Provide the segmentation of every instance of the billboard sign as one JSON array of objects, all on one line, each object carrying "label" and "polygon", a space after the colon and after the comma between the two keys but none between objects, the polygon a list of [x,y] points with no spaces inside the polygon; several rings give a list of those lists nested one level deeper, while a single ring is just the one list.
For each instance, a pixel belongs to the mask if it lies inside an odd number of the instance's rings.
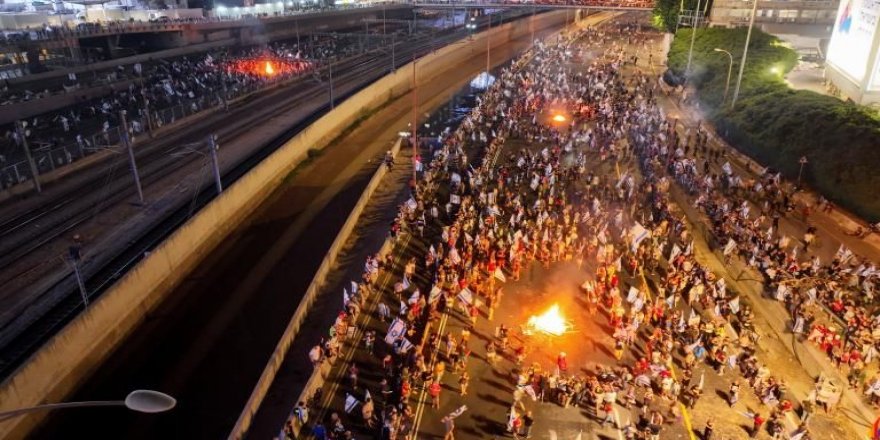
[{"label": "billboard sign", "polygon": [[861,82],[865,75],[874,37],[880,16],[880,0],[841,0],[828,50],[827,60],[857,82]]}]

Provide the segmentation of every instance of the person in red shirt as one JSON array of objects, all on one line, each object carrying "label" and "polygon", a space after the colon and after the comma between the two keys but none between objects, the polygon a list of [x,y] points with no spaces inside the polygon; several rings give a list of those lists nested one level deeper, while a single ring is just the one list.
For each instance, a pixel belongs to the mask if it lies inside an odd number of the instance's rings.
[{"label": "person in red shirt", "polygon": [[753,415],[753,428],[750,434],[750,438],[755,438],[760,432],[763,425],[765,421],[758,412]]},{"label": "person in red shirt", "polygon": [[435,409],[439,409],[440,405],[440,398],[441,386],[438,381],[433,381],[429,387],[429,394],[432,400],[432,407]]},{"label": "person in red shirt", "polygon": [[560,352],[557,359],[557,366],[561,374],[562,373],[566,373],[568,368],[567,363],[567,356],[565,352]]}]

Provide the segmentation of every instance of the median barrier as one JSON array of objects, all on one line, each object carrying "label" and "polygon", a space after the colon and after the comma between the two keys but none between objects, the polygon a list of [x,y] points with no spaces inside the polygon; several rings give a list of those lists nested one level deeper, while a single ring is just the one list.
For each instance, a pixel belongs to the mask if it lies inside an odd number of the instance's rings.
[{"label": "median barrier", "polygon": [[[104,362],[189,273],[264,202],[298,164],[306,158],[308,150],[325,147],[363,114],[384,104],[389,98],[408,92],[412,86],[412,65],[407,64],[353,95],[297,134],[228,188],[177,230],[84,311],[48,341],[0,385],[0,411],[62,401],[69,395]],[[417,60],[417,82],[426,82],[484,48],[488,37],[491,45],[499,45],[507,41],[530,33],[529,18],[501,25],[473,37],[474,44],[453,43]],[[35,413],[0,423],[0,438],[24,438],[46,415]],[[565,10],[532,16],[537,30],[560,24],[566,19]],[[277,370],[283,358],[273,355],[269,368]],[[253,414],[261,398],[248,402],[247,410]],[[315,277],[326,276],[326,270]],[[295,329],[288,339],[294,339]]]}]

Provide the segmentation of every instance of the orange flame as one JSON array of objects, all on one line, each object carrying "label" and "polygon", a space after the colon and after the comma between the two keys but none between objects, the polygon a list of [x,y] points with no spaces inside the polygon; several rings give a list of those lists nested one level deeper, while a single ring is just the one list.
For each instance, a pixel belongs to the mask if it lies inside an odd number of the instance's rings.
[{"label": "orange flame", "polygon": [[560,312],[559,305],[555,304],[542,314],[537,316],[531,316],[528,321],[527,324],[530,329],[557,336],[564,334],[570,327],[568,323]]},{"label": "orange flame", "polygon": [[271,62],[267,61],[265,63],[265,68],[264,70],[266,75],[270,75],[268,76],[274,75],[275,71],[275,70]]},{"label": "orange flame", "polygon": [[552,117],[552,119],[553,121],[561,123],[566,121],[566,117],[564,115],[560,114],[556,114],[556,115]]}]

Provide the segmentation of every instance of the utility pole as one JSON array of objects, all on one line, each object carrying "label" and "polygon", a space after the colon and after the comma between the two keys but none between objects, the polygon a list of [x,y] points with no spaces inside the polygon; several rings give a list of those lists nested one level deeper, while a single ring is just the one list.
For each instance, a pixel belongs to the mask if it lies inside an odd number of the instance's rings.
[{"label": "utility pole", "polygon": [[83,302],[84,308],[89,306],[89,301],[87,292],[79,265],[81,258],[81,249],[79,244],[78,235],[74,237],[75,243],[68,248],[68,255],[74,269],[74,273]]},{"label": "utility pole", "polygon": [[383,30],[383,37],[386,33],[386,6],[384,2],[382,4]]},{"label": "utility pole", "polygon": [[418,94],[416,70],[416,58],[414,53],[413,55],[413,71],[412,69],[413,77],[412,79],[413,83],[413,109],[412,132],[412,153],[413,167],[412,176],[414,185],[417,177],[416,172],[416,159],[418,156],[418,139],[417,135],[418,119]]},{"label": "utility pole", "polygon": [[132,143],[129,135],[126,117],[126,110],[121,110],[119,114],[120,120],[121,137],[124,147],[126,148],[132,173],[138,196],[139,204],[144,205],[144,196],[134,152]]},{"label": "utility pole", "polygon": [[536,10],[535,3],[533,3],[532,6],[532,12],[530,20],[531,42],[531,44],[534,44],[535,38],[535,27],[534,23]]},{"label": "utility pole", "polygon": [[685,82],[689,79],[691,68],[692,59],[693,51],[699,18],[701,0],[697,0],[697,5],[693,19],[692,24],[692,36],[690,44],[688,55],[688,59],[685,74]]},{"label": "utility pole", "polygon": [[332,62],[330,62],[329,64],[328,62],[329,78],[329,84],[330,104],[331,110],[335,108],[334,99],[334,94],[332,68]]},{"label": "utility pole", "polygon": [[486,88],[488,91],[489,83],[489,77],[491,58],[491,48],[490,44],[491,38],[492,16],[488,15],[489,19],[487,33],[486,37],[487,45],[486,71]]},{"label": "utility pole", "polygon": [[748,29],[742,58],[739,67],[738,77],[731,104],[731,109],[735,108],[736,103],[739,95],[741,83],[744,71],[744,67],[746,63],[751,34],[753,29],[756,15],[757,5],[758,0],[753,0],[753,7],[751,13],[749,28]]},{"label": "utility pole", "polygon": [[297,51],[301,51],[300,41],[299,24],[299,20],[296,20],[295,23],[296,41],[297,47]]},{"label": "utility pole", "polygon": [[395,34],[392,34],[391,55],[392,55],[391,60],[391,71],[392,73],[396,71],[395,50],[396,39],[395,38]]},{"label": "utility pole", "polygon": [[216,136],[212,134],[208,136],[207,145],[211,159],[214,177],[215,177],[215,183],[218,195],[221,194],[223,189],[219,167],[219,163],[217,151],[218,147],[216,143]]},{"label": "utility pole", "polygon": [[16,123],[16,129],[30,169],[35,190],[39,193],[43,192],[39,181],[38,170],[36,164],[30,151],[26,137],[26,132],[23,124],[21,120],[17,120]]}]

